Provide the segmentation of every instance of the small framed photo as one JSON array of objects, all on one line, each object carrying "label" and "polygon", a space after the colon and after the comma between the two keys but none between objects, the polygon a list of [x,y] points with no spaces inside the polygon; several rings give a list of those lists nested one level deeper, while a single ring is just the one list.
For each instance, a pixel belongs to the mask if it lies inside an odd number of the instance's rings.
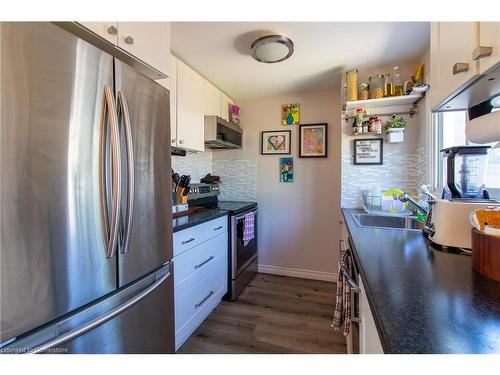
[{"label": "small framed photo", "polygon": [[291,130],[285,130],[283,131],[263,131],[261,141],[261,155],[283,155],[291,153]]},{"label": "small framed photo", "polygon": [[383,138],[374,138],[372,139],[358,139],[354,140],[354,165],[383,165]]},{"label": "small framed photo", "polygon": [[318,124],[304,124],[300,125],[299,138],[299,157],[305,158],[306,157],[318,157],[327,158],[327,123],[320,123]]}]

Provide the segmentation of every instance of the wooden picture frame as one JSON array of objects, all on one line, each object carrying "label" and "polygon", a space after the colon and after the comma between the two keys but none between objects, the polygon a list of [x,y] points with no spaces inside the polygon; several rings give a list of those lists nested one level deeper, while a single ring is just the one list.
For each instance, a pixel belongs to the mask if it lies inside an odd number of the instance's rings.
[{"label": "wooden picture frame", "polygon": [[354,158],[353,165],[383,165],[383,138],[370,138],[368,139],[355,139],[353,145],[354,143]]},{"label": "wooden picture frame", "polygon": [[261,143],[260,147],[261,151],[261,155],[287,155],[291,154],[291,130],[278,130],[274,131],[261,131]]},{"label": "wooden picture frame", "polygon": [[303,124],[299,125],[299,157],[304,158],[328,158],[328,123],[318,123],[316,124]]}]

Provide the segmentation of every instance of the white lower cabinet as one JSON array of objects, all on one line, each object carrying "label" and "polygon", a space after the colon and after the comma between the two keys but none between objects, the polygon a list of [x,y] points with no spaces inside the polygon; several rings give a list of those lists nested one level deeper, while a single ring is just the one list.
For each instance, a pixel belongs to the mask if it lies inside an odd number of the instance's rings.
[{"label": "white lower cabinet", "polygon": [[[174,294],[175,316],[175,341],[176,351],[181,346],[221,301],[222,297],[227,293],[228,281],[228,246],[227,215],[214,220],[174,233]],[[182,242],[192,238],[197,239],[182,246]]]},{"label": "white lower cabinet", "polygon": [[364,287],[360,277],[359,279],[360,295],[360,325],[359,340],[360,354],[384,354],[383,349],[369,304]]}]

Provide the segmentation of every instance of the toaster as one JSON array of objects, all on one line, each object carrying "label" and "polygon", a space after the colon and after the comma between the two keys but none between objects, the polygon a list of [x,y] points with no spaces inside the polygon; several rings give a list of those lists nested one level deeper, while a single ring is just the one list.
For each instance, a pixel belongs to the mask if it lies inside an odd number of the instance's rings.
[{"label": "toaster", "polygon": [[454,199],[450,200],[440,199],[430,201],[430,209],[428,213],[424,231],[428,234],[428,238],[433,242],[444,247],[453,247],[467,249],[471,249],[471,225],[469,219],[470,214],[476,210],[488,206],[500,206],[500,202],[495,200],[481,199]]}]

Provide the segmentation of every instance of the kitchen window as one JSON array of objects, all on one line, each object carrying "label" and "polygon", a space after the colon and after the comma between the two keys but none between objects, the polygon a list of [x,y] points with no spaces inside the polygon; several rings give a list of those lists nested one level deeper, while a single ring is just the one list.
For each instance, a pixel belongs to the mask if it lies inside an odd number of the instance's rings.
[{"label": "kitchen window", "polygon": [[[457,111],[455,112],[443,112],[435,114],[436,134],[435,163],[436,167],[435,176],[436,185],[441,188],[444,184],[445,178],[443,164],[443,159],[440,150],[448,147],[464,145],[473,145],[473,143],[467,141],[465,133],[465,128],[467,120],[467,111]],[[498,144],[496,142],[490,144],[492,148],[488,152],[487,168],[485,178],[485,185],[487,189],[492,197],[500,198],[500,141],[498,148],[494,147]]]}]

